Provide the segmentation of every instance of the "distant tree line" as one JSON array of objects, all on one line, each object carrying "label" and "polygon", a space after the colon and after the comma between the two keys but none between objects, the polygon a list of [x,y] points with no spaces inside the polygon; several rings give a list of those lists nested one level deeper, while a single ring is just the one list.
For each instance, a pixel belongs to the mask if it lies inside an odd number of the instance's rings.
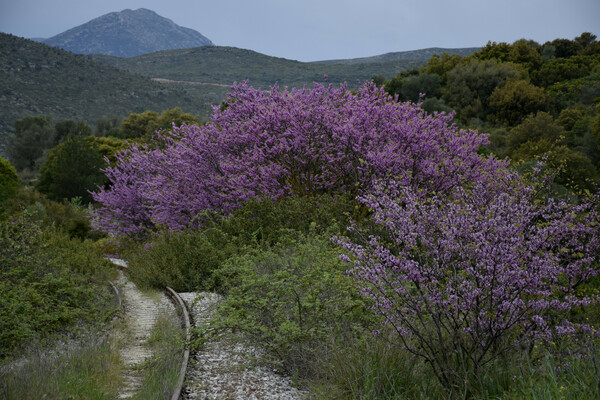
[{"label": "distant tree line", "polygon": [[593,34],[586,32],[572,40],[558,39],[541,44],[531,40],[520,39],[511,44],[490,42],[479,51],[466,57],[446,54],[432,56],[425,66],[404,71],[388,80],[381,76],[373,77],[374,82],[384,87],[387,92],[397,95],[399,101],[421,102],[423,109],[431,113],[455,111],[459,125],[490,133],[490,145],[481,151],[491,152],[500,157],[508,157],[523,170],[532,165],[531,161],[546,156],[548,166],[558,172],[556,189],[565,193],[593,190],[599,182],[600,151],[600,43]]},{"label": "distant tree line", "polygon": [[[568,195],[594,190],[600,181],[600,43],[593,34],[586,32],[572,40],[558,39],[541,44],[531,40],[521,39],[511,44],[490,42],[478,52],[468,56],[443,54],[432,56],[424,66],[404,71],[388,80],[383,76],[373,76],[373,81],[401,101],[419,102],[428,113],[455,112],[458,125],[488,132],[490,143],[479,151],[510,158],[515,166],[522,171],[532,166],[535,160],[545,156],[549,168],[557,172],[557,194]],[[115,117],[98,119],[94,128],[82,121],[66,120],[53,123],[50,117],[42,115],[29,116],[15,121],[14,134],[5,140],[4,147],[10,161],[19,174],[36,177],[35,187],[53,200],[70,199],[78,196],[85,202],[92,201],[88,191],[107,183],[104,174],[99,170],[105,166],[104,156],[114,162],[114,155],[132,142],[146,142],[158,131],[168,131],[175,125],[200,123],[199,117],[175,108],[161,112],[149,111],[131,114],[123,120]]]},{"label": "distant tree line", "polygon": [[85,203],[92,201],[89,192],[104,184],[106,179],[101,169],[106,166],[105,157],[112,161],[117,152],[128,147],[128,142],[142,142],[147,140],[158,131],[168,131],[174,124],[178,126],[183,123],[196,124],[200,122],[199,117],[183,112],[179,107],[161,112],[145,111],[141,113],[133,113],[121,121],[117,118],[103,118],[98,120],[94,129],[82,121],[64,120],[53,124],[51,118],[43,115],[28,116],[15,122],[15,133],[6,140],[5,145],[10,160],[16,171],[27,176],[37,177],[35,188],[52,200],[58,201],[79,197]]}]

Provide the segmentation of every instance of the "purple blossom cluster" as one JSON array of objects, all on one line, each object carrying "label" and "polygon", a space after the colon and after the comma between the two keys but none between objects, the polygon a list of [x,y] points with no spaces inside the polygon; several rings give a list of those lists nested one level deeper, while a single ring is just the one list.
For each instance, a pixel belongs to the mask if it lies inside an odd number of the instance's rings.
[{"label": "purple blossom cluster", "polygon": [[96,227],[119,236],[128,235],[137,236],[160,227],[176,230],[197,226],[207,212],[227,213],[254,197],[275,199],[288,195],[308,195],[339,192],[357,194],[368,193],[375,181],[401,176],[405,184],[419,185],[432,190],[445,190],[463,183],[480,180],[486,175],[503,168],[503,163],[491,158],[483,159],[475,152],[488,139],[476,132],[457,129],[451,122],[452,115],[428,115],[418,105],[398,102],[369,82],[353,93],[344,88],[315,84],[312,89],[281,90],[275,86],[269,91],[256,90],[244,83],[233,87],[223,107],[215,108],[211,121],[204,126],[186,125],[175,127],[170,135],[158,135],[151,146],[134,146],[117,156],[118,163],[104,171],[111,182],[109,190],[101,189],[93,196],[102,206],[97,214]]},{"label": "purple blossom cluster", "polygon": [[598,297],[577,296],[577,287],[599,273],[600,229],[598,214],[598,197],[577,206],[551,199],[541,200],[534,186],[523,184],[516,174],[507,173],[502,182],[477,182],[457,187],[446,193],[425,192],[417,187],[393,181],[385,182],[360,200],[373,211],[373,219],[383,231],[379,236],[372,235],[359,244],[345,239],[337,239],[350,253],[342,257],[352,266],[350,272],[360,283],[364,294],[372,299],[377,310],[400,335],[407,349],[428,361],[434,368],[442,383],[450,384],[457,368],[457,359],[475,370],[518,346],[528,347],[534,342],[577,333],[594,333],[591,326],[569,322],[567,311],[598,302]]},{"label": "purple blossom cluster", "polygon": [[200,226],[206,213],[226,214],[253,197],[277,199],[282,196],[351,193],[370,210],[380,233],[357,242],[336,239],[349,253],[341,257],[351,265],[350,271],[387,323],[395,328],[407,349],[429,361],[442,383],[451,385],[458,359],[476,369],[516,346],[583,331],[591,333],[593,328],[568,321],[568,311],[599,301],[595,298],[578,296],[577,288],[599,272],[600,232],[598,196],[578,206],[545,198],[497,159],[478,155],[477,150],[488,142],[486,136],[470,130],[459,130],[452,122],[453,115],[425,113],[418,104],[400,103],[370,82],[355,91],[317,84],[311,89],[257,90],[244,83],[234,86],[223,106],[215,108],[210,122],[202,126],[183,125],[166,134],[158,134],[151,145],[134,145],[117,156],[117,163],[104,169],[111,183],[108,189],[101,188],[93,197],[101,204],[94,221],[97,228],[118,236],[142,236],[163,227],[175,231]]}]

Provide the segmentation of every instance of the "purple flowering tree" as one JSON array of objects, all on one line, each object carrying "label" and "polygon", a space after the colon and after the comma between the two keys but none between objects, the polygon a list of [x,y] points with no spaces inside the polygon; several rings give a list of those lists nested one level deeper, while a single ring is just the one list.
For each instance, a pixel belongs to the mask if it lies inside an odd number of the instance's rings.
[{"label": "purple flowering tree", "polygon": [[306,196],[325,193],[350,193],[370,209],[380,234],[355,243],[339,239],[352,256],[352,273],[387,321],[397,331],[406,348],[430,363],[441,382],[450,387],[465,378],[464,371],[476,375],[480,368],[516,346],[592,328],[572,323],[565,317],[570,310],[598,300],[576,296],[578,286],[597,273],[600,230],[597,199],[577,206],[541,198],[533,187],[527,185],[500,160],[478,156],[477,149],[488,142],[484,135],[459,129],[452,124],[452,115],[428,115],[416,104],[398,102],[369,82],[355,92],[317,84],[311,89],[261,91],[243,84],[234,86],[223,107],[215,108],[211,121],[204,126],[184,125],[156,138],[150,146],[134,146],[119,155],[117,164],[105,170],[111,185],[93,195],[101,205],[95,219],[96,227],[119,236],[142,236],[161,227],[176,230],[198,227],[207,212],[227,213],[254,197],[275,199],[291,195]]},{"label": "purple flowering tree", "polygon": [[577,296],[577,287],[599,272],[600,228],[598,217],[598,198],[577,206],[550,199],[542,201],[534,187],[523,184],[518,176],[507,173],[502,181],[493,183],[501,190],[493,190],[490,183],[477,182],[457,187],[446,193],[426,192],[417,187],[397,182],[387,182],[359,199],[373,211],[373,220],[382,228],[379,236],[372,235],[359,243],[337,238],[353,258],[342,256],[352,266],[350,272],[360,284],[364,295],[373,299],[377,310],[399,335],[406,349],[428,361],[442,385],[461,388],[470,379],[476,379],[483,366],[517,347],[529,347],[537,341],[578,332],[593,333],[590,326],[572,323],[567,317],[570,310],[599,301],[595,298]]},{"label": "purple flowering tree", "polygon": [[276,199],[288,195],[308,195],[339,192],[355,194],[368,193],[374,181],[400,176],[404,177],[403,183],[418,185],[431,190],[444,191],[467,182],[481,180],[503,168],[504,164],[492,158],[485,159],[478,156],[475,151],[488,140],[477,132],[460,130],[451,124],[452,115],[429,115],[413,103],[399,103],[369,82],[353,93],[342,86],[338,88],[316,84],[313,89],[283,90],[275,87],[268,91],[257,90],[244,84],[234,86],[226,101],[226,107],[215,108],[211,121],[203,126],[185,125],[174,128],[171,134],[157,136],[152,147],[135,146],[119,156],[116,165],[105,170],[111,184],[108,190],[101,189],[93,196],[102,206],[98,212],[95,224],[100,229],[120,235],[138,235],[161,226],[174,230],[197,226],[207,211],[226,213],[254,197]]}]

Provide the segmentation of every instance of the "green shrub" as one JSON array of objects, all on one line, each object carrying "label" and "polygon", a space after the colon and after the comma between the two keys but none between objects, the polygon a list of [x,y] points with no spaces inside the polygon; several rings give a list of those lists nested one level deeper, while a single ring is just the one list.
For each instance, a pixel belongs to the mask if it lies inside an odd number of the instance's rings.
[{"label": "green shrub", "polygon": [[345,220],[352,209],[352,200],[346,197],[317,196],[309,198],[299,197],[289,197],[276,202],[268,200],[251,200],[226,218],[216,218],[210,221],[204,229],[196,232],[164,233],[145,245],[134,248],[126,254],[129,264],[129,275],[140,287],[160,287],[169,286],[179,291],[210,290],[220,290],[223,281],[212,273],[231,256],[244,253],[249,249],[268,247],[285,240],[296,232],[307,233],[311,231],[318,233],[327,231],[333,234],[340,233],[340,229],[336,223]]},{"label": "green shrub", "polygon": [[110,275],[107,263],[98,252],[94,251],[90,242],[73,241],[66,233],[58,231],[42,232],[38,227],[24,219],[12,222],[0,224],[0,358],[5,358],[32,341],[44,341],[56,333],[75,332],[81,325],[92,324],[106,321],[111,314],[113,296],[105,279]]},{"label": "green shrub", "polygon": [[18,187],[18,176],[14,167],[4,158],[0,157],[0,214],[3,212],[4,206],[7,201],[8,200],[16,195]]},{"label": "green shrub", "polygon": [[227,295],[211,325],[216,332],[226,329],[234,329],[265,347],[268,362],[281,367],[288,373],[300,377],[314,377],[320,373],[319,358],[326,358],[336,344],[352,341],[375,318],[367,308],[364,300],[353,286],[352,280],[345,274],[345,266],[339,259],[339,251],[333,247],[327,235],[298,235],[295,240],[290,234],[285,242],[280,242],[271,249],[257,250],[229,258],[215,273],[216,278],[228,283]]},{"label": "green shrub", "polygon": [[46,159],[40,167],[40,175],[36,186],[39,191],[45,194],[51,199],[57,201],[79,197],[86,203],[92,202],[92,197],[89,191],[94,190],[105,182],[106,178],[100,169],[106,166],[102,156],[94,144],[81,137],[68,137],[65,141],[48,151]]},{"label": "green shrub", "polygon": [[61,202],[57,202],[50,200],[43,194],[37,191],[26,188],[21,188],[11,200],[7,202],[6,215],[11,216],[18,217],[26,214],[28,220],[34,222],[44,228],[56,228],[66,232],[72,237],[76,237],[80,239],[90,238],[97,239],[98,233],[92,231],[88,215],[87,210],[80,205],[78,198],[73,198],[70,202],[65,200]]},{"label": "green shrub", "polygon": [[290,231],[308,233],[312,230],[317,233],[328,231],[333,234],[340,233],[345,227],[349,214],[353,211],[354,201],[350,196],[338,195],[340,196],[321,195],[310,197],[291,196],[276,201],[251,199],[242,207],[236,210],[227,218],[222,219],[217,222],[218,228],[224,231],[240,246],[252,244],[256,245],[269,246],[278,242]]},{"label": "green shrub", "polygon": [[163,288],[167,285],[177,291],[211,290],[215,287],[212,277],[212,273],[220,264],[237,251],[236,247],[225,233],[217,229],[208,229],[203,231],[191,233],[165,234],[157,238],[152,242],[128,252],[126,257],[129,265],[128,272],[129,276],[140,288]]}]

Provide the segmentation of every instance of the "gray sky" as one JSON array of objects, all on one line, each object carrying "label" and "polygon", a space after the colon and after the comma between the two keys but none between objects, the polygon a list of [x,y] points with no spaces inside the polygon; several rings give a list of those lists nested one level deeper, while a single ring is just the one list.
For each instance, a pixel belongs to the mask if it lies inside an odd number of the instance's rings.
[{"label": "gray sky", "polygon": [[50,37],[107,13],[127,9],[148,8],[182,26],[197,30],[218,45],[249,49],[268,55],[303,61],[372,56],[384,53],[434,47],[472,47],[485,45],[488,40],[511,43],[520,38],[532,39],[541,43],[557,38],[571,39],[587,31],[600,36],[600,0],[334,0],[172,0],[168,1],[148,0],[0,0],[0,31],[24,37]]}]

